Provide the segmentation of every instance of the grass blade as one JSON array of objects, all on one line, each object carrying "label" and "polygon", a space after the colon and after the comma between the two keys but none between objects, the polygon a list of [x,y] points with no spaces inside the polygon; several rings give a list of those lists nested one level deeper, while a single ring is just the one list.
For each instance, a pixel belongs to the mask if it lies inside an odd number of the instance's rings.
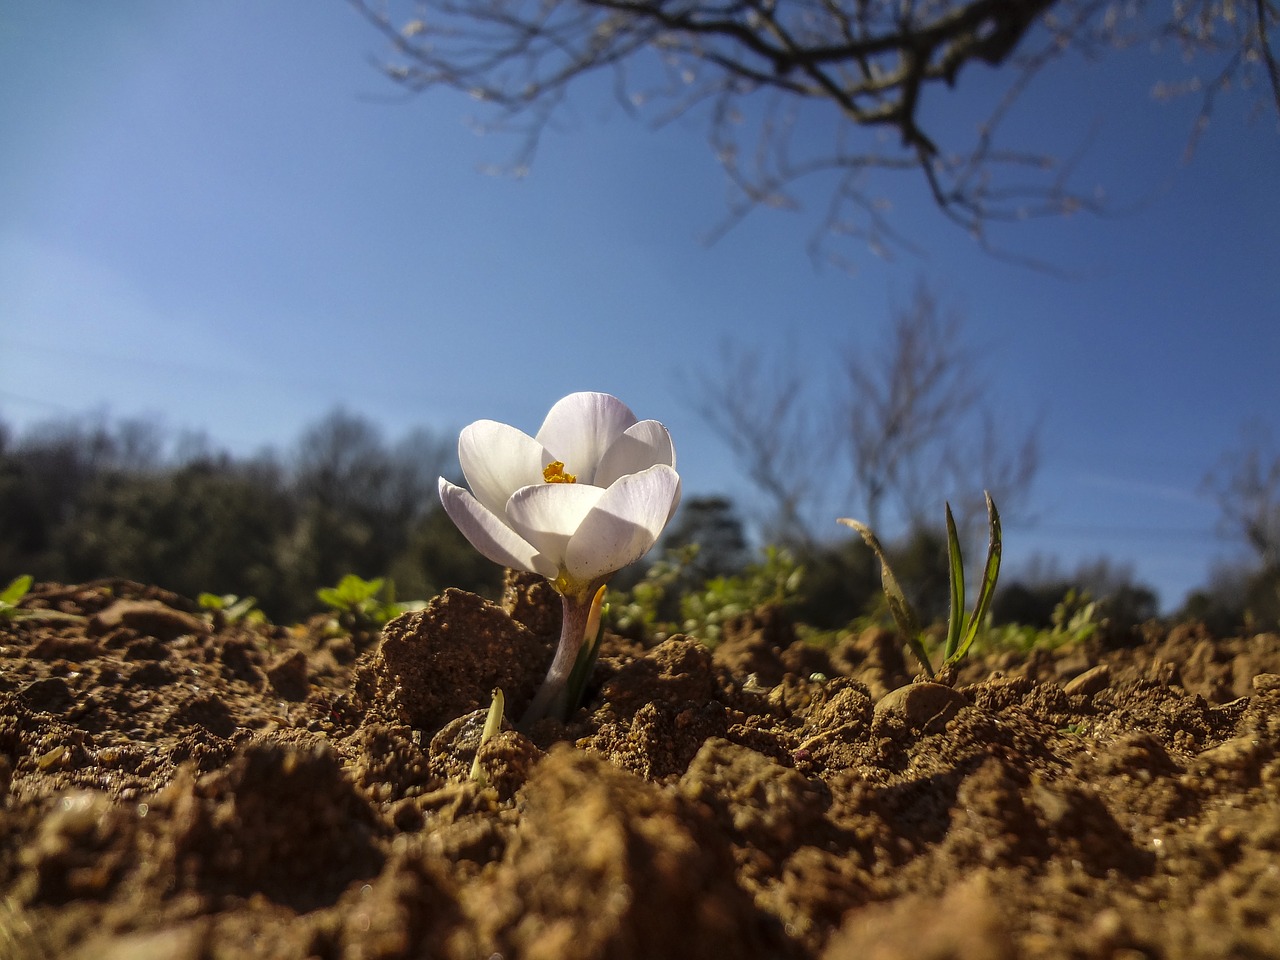
[{"label": "grass blade", "polygon": [[33,577],[29,575],[21,575],[8,584],[3,591],[0,591],[0,603],[16,605],[28,592],[33,582]]},{"label": "grass blade", "polygon": [[965,592],[963,559],[955,522],[949,503],[946,503],[946,514],[947,542],[950,580],[950,613],[948,621],[948,629],[944,649],[944,662],[950,663],[955,655],[960,643],[965,624]]},{"label": "grass blade", "polygon": [[920,638],[918,619],[889,564],[883,548],[872,530],[858,521],[848,518],[838,518],[838,522],[850,527],[858,532],[880,562],[882,586],[891,612],[899,631],[929,678],[933,678],[934,672]]},{"label": "grass blade", "polygon": [[993,500],[988,491],[985,495],[989,518],[990,536],[988,552],[977,600],[963,640],[954,654],[949,658],[947,662],[957,661],[964,656],[976,637],[978,631],[985,620],[995,589],[1001,563],[1002,547],[1002,532],[1000,518]]},{"label": "grass blade", "polygon": [[494,688],[490,709],[487,714],[470,772],[470,778],[484,787],[487,783],[487,778],[480,763],[480,748],[501,730],[502,721],[505,708],[505,698],[501,688]]}]

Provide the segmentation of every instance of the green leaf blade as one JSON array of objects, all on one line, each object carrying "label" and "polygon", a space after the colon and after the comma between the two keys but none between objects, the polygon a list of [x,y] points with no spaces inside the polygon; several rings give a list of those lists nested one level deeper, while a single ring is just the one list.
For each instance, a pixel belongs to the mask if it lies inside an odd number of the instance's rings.
[{"label": "green leaf blade", "polygon": [[948,502],[945,506],[946,514],[947,543],[950,580],[950,604],[947,635],[944,647],[944,662],[950,663],[955,655],[960,643],[965,623],[965,592],[963,558],[953,514]]},{"label": "green leaf blade", "polygon": [[33,582],[33,577],[29,575],[21,575],[10,582],[0,594],[0,603],[15,605],[27,594]]},{"label": "green leaf blade", "polygon": [[929,678],[935,675],[920,638],[919,621],[914,609],[907,598],[891,568],[884,550],[874,532],[864,524],[850,518],[838,518],[837,522],[850,527],[859,533],[880,562],[882,585],[890,611],[899,630]]},{"label": "green leaf blade", "polygon": [[976,638],[977,633],[984,621],[994,594],[1002,557],[1002,528],[999,514],[991,494],[985,493],[989,519],[990,538],[987,557],[977,600],[962,642],[948,662],[955,662],[963,658]]}]

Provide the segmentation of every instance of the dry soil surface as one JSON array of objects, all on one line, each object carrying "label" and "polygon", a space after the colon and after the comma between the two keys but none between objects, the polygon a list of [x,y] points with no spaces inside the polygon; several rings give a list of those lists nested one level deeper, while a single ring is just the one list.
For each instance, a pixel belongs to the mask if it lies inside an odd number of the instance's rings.
[{"label": "dry soil surface", "polygon": [[374,636],[326,638],[319,622],[301,630],[224,624],[180,596],[115,580],[80,586],[39,585],[24,603],[82,619],[0,621],[0,957],[87,960],[526,958],[553,960],[691,957],[958,960],[1001,958],[1280,957],[1280,636],[1215,639],[1193,628],[1149,629],[1058,651],[970,663],[951,686],[913,682],[894,637],[874,629],[825,651],[803,646],[768,612],[741,621],[715,652],[684,636],[649,647],[609,636],[585,705],[568,724],[546,721],[525,735],[508,726],[479,750],[486,786],[469,778],[491,689],[501,685],[517,718],[548,662],[559,613],[540,588],[512,582],[502,607],[453,590]]}]

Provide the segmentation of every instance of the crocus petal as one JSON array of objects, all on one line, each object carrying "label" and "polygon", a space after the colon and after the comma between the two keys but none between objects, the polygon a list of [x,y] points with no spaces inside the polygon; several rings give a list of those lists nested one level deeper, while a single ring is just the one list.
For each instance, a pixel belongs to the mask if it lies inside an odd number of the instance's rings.
[{"label": "crocus petal", "polygon": [[640,472],[621,477],[608,488],[595,506],[584,518],[569,543],[565,557],[565,566],[570,576],[579,581],[588,582],[607,576],[640,557],[653,546],[671,514],[673,501],[679,496],[680,484],[676,471],[668,465],[658,464]]},{"label": "crocus petal", "polygon": [[659,421],[645,420],[632,425],[623,432],[604,453],[597,467],[593,483],[606,488],[620,477],[630,473],[636,473],[658,463],[675,467],[675,451],[668,431]]},{"label": "crocus petal", "polygon": [[491,420],[479,420],[465,427],[460,434],[458,447],[459,461],[470,489],[478,501],[493,514],[503,517],[507,500],[518,488],[544,481],[542,471],[550,460],[540,443],[514,427]]},{"label": "crocus petal", "polygon": [[469,542],[485,557],[501,565],[532,572],[553,579],[558,575],[559,565],[540,554],[535,547],[521,537],[497,516],[488,510],[467,490],[440,477],[438,484],[440,498],[446,512]]},{"label": "crocus petal", "polygon": [[606,451],[625,430],[636,423],[637,419],[631,410],[617,398],[603,393],[583,392],[569,395],[555,404],[546,417],[535,439],[557,459],[565,463],[568,472],[576,475],[579,482],[601,485],[595,480],[596,467]]},{"label": "crocus petal", "polygon": [[543,483],[516,490],[507,505],[506,516],[512,528],[539,551],[541,555],[557,568],[557,572],[549,575],[553,580],[564,562],[567,546],[587,515],[593,510],[607,492],[600,488],[581,483]]},{"label": "crocus petal", "polygon": [[682,493],[682,480],[677,474],[676,483],[676,488],[664,525],[669,522],[674,515],[681,501]]}]

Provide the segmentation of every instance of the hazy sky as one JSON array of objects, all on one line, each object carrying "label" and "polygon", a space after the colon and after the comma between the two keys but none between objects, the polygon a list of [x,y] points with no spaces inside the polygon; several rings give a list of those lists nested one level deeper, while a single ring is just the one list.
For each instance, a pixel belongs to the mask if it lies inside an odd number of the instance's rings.
[{"label": "hazy sky", "polygon": [[0,11],[0,420],[17,427],[83,412],[158,416],[172,430],[199,429],[238,453],[287,443],[337,404],[375,420],[392,438],[419,424],[447,432],[485,416],[534,430],[553,401],[577,389],[605,390],[671,427],[688,493],[728,492],[749,506],[752,490],[691,408],[680,380],[714,368],[721,343],[795,352],[820,404],[834,353],[878,343],[890,304],[904,302],[922,276],[966,316],[972,340],[985,348],[990,397],[1011,429],[1041,417],[1045,459],[1031,500],[1036,522],[1006,524],[1006,557],[1013,568],[1035,554],[1130,561],[1170,608],[1236,547],[1213,536],[1217,512],[1199,484],[1250,420],[1280,431],[1280,137],[1274,113],[1247,117],[1253,97],[1225,97],[1189,166],[1180,162],[1196,102],[1153,103],[1150,88],[1182,68],[1134,54],[1109,65],[1054,74],[1024,113],[1023,128],[1055,145],[1090,144],[1082,170],[1121,202],[1145,201],[1123,216],[1032,222],[1002,234],[1012,246],[1071,273],[1060,277],[994,260],[932,210],[915,179],[885,186],[895,224],[922,248],[887,262],[856,248],[857,274],[815,267],[806,250],[823,197],[805,213],[758,212],[710,248],[700,240],[724,216],[725,183],[694,120],[652,130],[585,89],[574,120],[546,137],[529,176],[519,181],[478,172],[513,157],[514,141],[476,135],[467,123],[477,105],[453,94],[404,99],[371,65],[382,39],[341,0],[80,3],[46,0]]}]

